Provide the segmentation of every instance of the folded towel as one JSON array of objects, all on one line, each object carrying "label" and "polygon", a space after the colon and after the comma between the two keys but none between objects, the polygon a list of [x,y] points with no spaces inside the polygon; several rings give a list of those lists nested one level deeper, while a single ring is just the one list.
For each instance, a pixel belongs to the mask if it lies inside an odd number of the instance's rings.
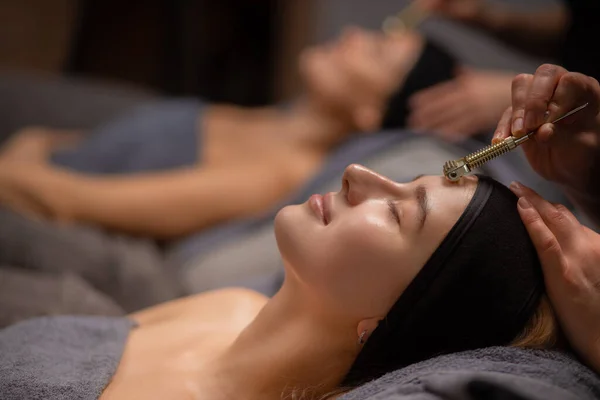
[{"label": "folded towel", "polygon": [[61,316],[59,317],[41,317],[16,324],[0,331],[0,397],[4,400],[45,399],[97,399],[100,395],[114,374],[121,358],[129,331],[135,325],[132,320],[126,318]]}]

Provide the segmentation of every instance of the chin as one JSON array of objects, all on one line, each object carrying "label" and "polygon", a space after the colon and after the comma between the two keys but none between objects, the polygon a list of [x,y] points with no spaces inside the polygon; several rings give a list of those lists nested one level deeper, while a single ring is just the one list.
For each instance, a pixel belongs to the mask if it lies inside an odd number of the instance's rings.
[{"label": "chin", "polygon": [[279,251],[284,262],[292,264],[296,264],[302,260],[310,252],[311,242],[314,236],[314,228],[318,222],[316,218],[310,214],[310,210],[307,204],[283,207],[277,214],[274,221],[274,231],[275,237]]},{"label": "chin", "polygon": [[294,220],[298,221],[298,211],[296,208],[301,206],[294,205],[283,207],[276,215],[274,221],[274,233],[280,252],[282,251],[282,246],[285,247],[285,244],[290,241],[293,235],[294,225]]},{"label": "chin", "polygon": [[339,89],[344,86],[345,82],[340,82],[340,69],[330,55],[318,49],[314,49],[305,51],[300,60],[300,77],[307,91],[315,97],[328,102],[335,101],[340,101],[338,100],[346,94]]}]

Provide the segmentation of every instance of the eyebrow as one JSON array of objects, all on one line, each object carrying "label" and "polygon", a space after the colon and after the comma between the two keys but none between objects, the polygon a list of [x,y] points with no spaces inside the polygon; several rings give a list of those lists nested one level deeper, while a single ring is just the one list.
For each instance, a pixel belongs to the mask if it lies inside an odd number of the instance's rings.
[{"label": "eyebrow", "polygon": [[423,229],[425,223],[430,210],[427,191],[425,185],[418,185],[415,190],[415,196],[417,200],[419,207],[419,213],[417,214],[417,218],[419,225],[419,230]]}]

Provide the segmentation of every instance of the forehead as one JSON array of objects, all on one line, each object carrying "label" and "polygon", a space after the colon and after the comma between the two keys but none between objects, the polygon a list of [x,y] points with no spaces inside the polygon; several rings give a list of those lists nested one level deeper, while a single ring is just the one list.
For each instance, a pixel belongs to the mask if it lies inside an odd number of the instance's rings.
[{"label": "forehead", "polygon": [[462,213],[470,201],[476,189],[478,180],[476,176],[468,176],[455,183],[448,181],[444,176],[422,176],[412,181],[410,185],[415,187],[421,185],[425,187],[427,194],[429,208],[432,216],[440,216],[450,220],[457,219]]},{"label": "forehead", "polygon": [[478,179],[476,175],[468,175],[463,177],[457,182],[452,182],[441,175],[418,175],[410,181],[411,184],[416,185],[425,185],[430,190],[452,192],[458,192],[463,191],[470,192],[474,191],[477,185]]}]

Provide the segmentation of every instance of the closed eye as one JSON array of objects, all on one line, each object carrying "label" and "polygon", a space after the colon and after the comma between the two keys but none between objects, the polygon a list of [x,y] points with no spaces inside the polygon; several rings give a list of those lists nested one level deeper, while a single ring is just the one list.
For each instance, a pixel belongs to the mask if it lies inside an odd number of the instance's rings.
[{"label": "closed eye", "polygon": [[397,207],[395,202],[391,200],[388,200],[387,203],[391,218],[397,223],[400,228],[400,218]]}]

